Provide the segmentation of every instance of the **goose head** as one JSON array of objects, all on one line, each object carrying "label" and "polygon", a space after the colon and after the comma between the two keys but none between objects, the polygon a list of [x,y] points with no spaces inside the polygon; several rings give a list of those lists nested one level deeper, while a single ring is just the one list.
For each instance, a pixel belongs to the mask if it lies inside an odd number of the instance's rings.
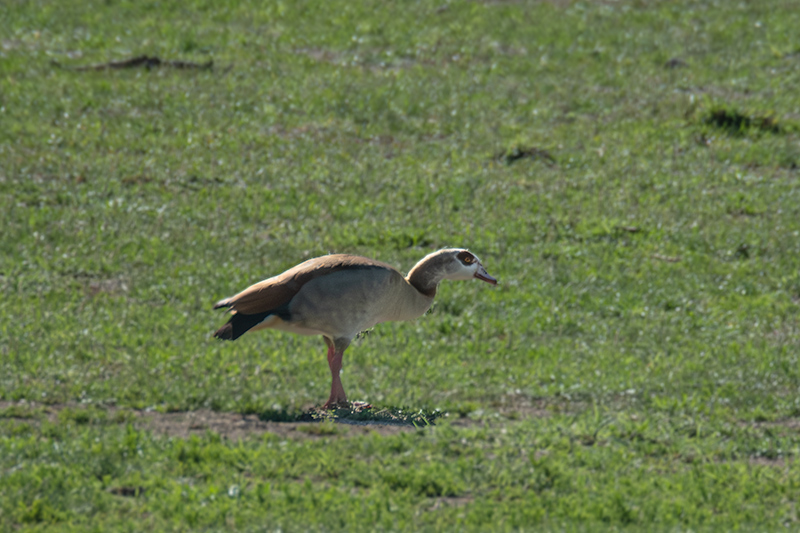
[{"label": "goose head", "polygon": [[408,281],[424,294],[431,296],[435,294],[438,283],[444,279],[460,280],[478,279],[497,286],[497,280],[488,273],[477,256],[465,249],[457,248],[439,250],[426,256],[413,267],[407,277]]},{"label": "goose head", "polygon": [[497,285],[497,280],[488,273],[483,266],[479,258],[474,254],[465,249],[454,249],[452,250],[446,250],[451,259],[446,265],[446,273],[443,277],[444,279],[459,280],[469,280],[473,278],[487,282],[493,285]]}]

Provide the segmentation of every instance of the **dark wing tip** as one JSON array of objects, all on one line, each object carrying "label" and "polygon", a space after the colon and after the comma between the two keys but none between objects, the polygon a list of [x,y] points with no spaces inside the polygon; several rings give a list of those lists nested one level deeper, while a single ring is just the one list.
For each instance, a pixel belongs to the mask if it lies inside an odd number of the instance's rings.
[{"label": "dark wing tip", "polygon": [[220,328],[214,333],[214,337],[219,339],[226,340],[233,340],[233,326],[231,322],[228,322]]}]

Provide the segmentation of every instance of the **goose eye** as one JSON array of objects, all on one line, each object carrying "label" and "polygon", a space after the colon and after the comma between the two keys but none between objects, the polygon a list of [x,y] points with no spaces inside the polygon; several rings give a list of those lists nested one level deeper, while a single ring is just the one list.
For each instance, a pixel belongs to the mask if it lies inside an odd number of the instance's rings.
[{"label": "goose eye", "polygon": [[455,257],[459,260],[466,265],[469,265],[477,262],[476,257],[466,250],[463,250]]}]

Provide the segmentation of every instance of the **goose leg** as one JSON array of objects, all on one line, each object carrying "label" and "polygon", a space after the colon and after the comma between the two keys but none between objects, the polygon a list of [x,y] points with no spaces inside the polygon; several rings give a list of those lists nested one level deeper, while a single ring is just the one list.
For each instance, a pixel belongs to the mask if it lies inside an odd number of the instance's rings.
[{"label": "goose leg", "polygon": [[345,406],[349,405],[340,377],[340,373],[342,366],[343,353],[347,346],[346,343],[343,348],[337,349],[334,342],[324,336],[325,341],[328,346],[328,350],[327,357],[332,379],[330,396],[327,402],[323,405],[323,409],[332,409],[338,406]]}]

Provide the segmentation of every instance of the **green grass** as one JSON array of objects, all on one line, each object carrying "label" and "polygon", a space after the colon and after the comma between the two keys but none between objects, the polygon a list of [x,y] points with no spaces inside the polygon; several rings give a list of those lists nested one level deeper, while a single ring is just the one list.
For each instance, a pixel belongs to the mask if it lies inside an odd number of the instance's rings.
[{"label": "green grass", "polygon": [[[182,2],[7,2],[0,10],[0,412],[0,529],[22,530],[502,530],[773,530],[798,528],[800,381],[800,76],[797,35],[800,13],[791,2],[662,1],[578,2]],[[165,412],[209,409],[295,423],[326,398],[330,381],[321,339],[264,331],[228,344],[210,338],[225,316],[211,311],[213,302],[312,256],[341,251],[374,257],[407,271],[422,255],[442,246],[469,246],[501,284],[444,283],[432,312],[416,322],[380,325],[346,351],[343,379],[349,397],[375,405],[376,420],[413,422],[418,428],[398,433],[347,433],[330,421],[300,430],[302,439],[261,432],[238,442],[209,430],[205,436],[171,436],[137,425],[130,409]],[[162,68],[79,71],[73,68],[145,55],[214,65],[213,70]],[[370,415],[342,413],[357,423]]]}]

